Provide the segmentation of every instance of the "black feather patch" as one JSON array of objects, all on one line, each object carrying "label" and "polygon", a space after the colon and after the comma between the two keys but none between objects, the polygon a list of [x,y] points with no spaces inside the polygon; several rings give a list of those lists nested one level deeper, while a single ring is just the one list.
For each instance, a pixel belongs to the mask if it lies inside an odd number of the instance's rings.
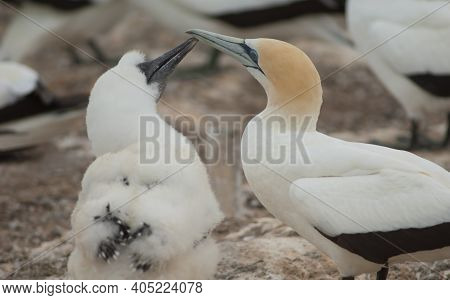
[{"label": "black feather patch", "polygon": [[245,28],[257,26],[290,19],[306,15],[321,13],[343,13],[345,10],[345,4],[346,0],[301,0],[288,3],[283,5],[273,6],[263,8],[244,11],[227,13],[219,15],[215,15],[214,17],[224,22],[239,28]]},{"label": "black feather patch", "polygon": [[70,11],[68,10],[74,10],[82,8],[96,3],[92,0],[19,0],[23,3],[24,2],[32,2],[47,5],[57,9]]},{"label": "black feather patch", "polygon": [[35,90],[19,99],[10,105],[0,108],[0,124],[6,123],[8,122],[30,117],[41,114],[53,112],[56,113],[61,113],[75,109],[81,108],[86,106],[88,102],[88,95],[73,95],[58,99],[47,90],[42,84],[38,83],[38,84]]},{"label": "black feather patch", "polygon": [[411,80],[421,88],[431,94],[438,97],[450,97],[450,75],[436,75],[429,73],[423,74],[412,74],[407,77]]},{"label": "black feather patch", "polygon": [[316,228],[322,235],[337,245],[374,263],[383,264],[387,262],[389,258],[403,254],[424,251],[434,250],[450,246],[450,222],[424,228],[415,228],[401,229],[393,231],[381,232],[373,232],[349,234],[342,234],[335,236],[330,236],[322,232]]}]

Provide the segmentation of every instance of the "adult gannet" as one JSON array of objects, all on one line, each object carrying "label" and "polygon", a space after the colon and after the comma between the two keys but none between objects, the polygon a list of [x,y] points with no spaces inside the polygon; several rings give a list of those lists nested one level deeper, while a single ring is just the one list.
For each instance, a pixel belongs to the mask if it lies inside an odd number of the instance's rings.
[{"label": "adult gannet", "polygon": [[87,103],[87,95],[75,95],[62,98],[56,96],[50,91],[45,86],[41,81],[39,75],[36,71],[25,65],[15,62],[0,61],[0,152],[6,152],[28,148],[47,141],[71,127],[73,121],[83,114]]},{"label": "adult gannet", "polygon": [[386,278],[388,264],[410,260],[435,260],[450,257],[450,173],[437,165],[410,153],[374,145],[348,142],[327,136],[315,130],[322,103],[322,89],[319,74],[310,59],[299,49],[287,43],[269,39],[239,39],[199,30],[190,30],[190,34],[210,45],[231,55],[246,66],[248,71],[261,83],[267,93],[268,103],[267,108],[248,124],[242,139],[242,161],[244,171],[250,185],[261,202],[273,215],[292,227],[301,235],[333,259],[344,279],[361,273],[378,271],[378,278]]},{"label": "adult gannet", "polygon": [[[450,45],[450,6],[447,0],[381,0],[377,1],[365,0],[349,0],[347,10],[347,17],[349,30],[357,48],[362,52],[371,51],[367,58],[367,62],[379,79],[389,91],[402,105],[411,121],[411,136],[409,148],[418,146],[419,131],[426,123],[428,114],[447,113],[448,126],[442,145],[447,146],[450,141],[450,59],[448,52]],[[392,36],[393,38],[381,46],[380,45]]]},{"label": "adult gannet", "polygon": [[[96,42],[96,38],[111,28],[123,15],[127,8],[128,1],[122,0],[73,0],[69,1],[51,0],[7,0],[13,4],[19,12],[14,11],[15,15],[11,22],[7,27],[0,44],[0,60],[23,61],[27,56],[38,52],[52,39],[57,38],[48,31],[53,32],[69,42],[74,43],[80,40],[86,41],[96,58],[102,61],[107,60]],[[69,48],[75,62],[81,61],[75,49]],[[11,4],[0,3],[11,8]]]},{"label": "adult gannet", "polygon": [[[189,140],[164,121],[156,111],[156,105],[161,96],[168,76],[196,43],[196,39],[190,39],[153,61],[147,61],[142,53],[134,51],[125,54],[116,66],[102,75],[94,85],[90,97],[87,116],[87,130],[95,154],[99,157],[87,170],[82,183],[82,191],[72,217],[72,227],[76,236],[75,249],[70,258],[68,267],[70,276],[79,279],[205,279],[213,275],[218,259],[218,248],[208,234],[221,219],[222,215],[208,179],[206,169]],[[142,114],[151,119],[145,126],[148,130],[145,135],[153,138],[149,144],[139,139],[139,118]],[[148,153],[152,154],[151,162],[145,162],[143,158]]]}]

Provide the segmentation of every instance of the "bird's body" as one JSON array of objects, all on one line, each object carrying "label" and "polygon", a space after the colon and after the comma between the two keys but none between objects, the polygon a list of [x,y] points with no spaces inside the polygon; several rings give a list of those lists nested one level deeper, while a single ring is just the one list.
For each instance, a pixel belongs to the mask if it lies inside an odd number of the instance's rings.
[{"label": "bird's body", "polygon": [[23,61],[27,56],[38,52],[53,39],[58,38],[52,35],[54,34],[73,44],[78,44],[79,40],[86,41],[92,41],[100,35],[110,29],[124,13],[126,10],[127,1],[106,0],[82,0],[78,1],[19,1],[20,6],[17,9],[21,12],[16,14],[7,28],[2,38],[0,48],[0,59],[4,60]]},{"label": "bird's body", "polygon": [[[276,217],[291,227],[335,261],[342,275],[347,276],[379,271],[383,264],[407,261],[427,261],[441,259],[450,257],[450,239],[446,233],[450,228],[450,176],[447,171],[413,154],[379,146],[346,142],[312,131],[303,134],[302,143],[307,151],[311,164],[288,165],[263,161],[257,164],[243,162],[243,167],[248,181],[261,203]],[[255,123],[249,122],[243,137],[249,139],[248,145],[265,145],[269,137],[274,141],[270,146],[274,149],[282,149],[292,143],[292,136],[298,135],[298,132],[268,132],[262,135],[256,128]],[[295,157],[300,161],[303,155],[299,149],[295,149],[293,154],[287,150],[286,157]],[[258,152],[250,147],[243,150],[250,158]],[[429,233],[426,229],[436,225],[442,225]],[[417,232],[407,232],[411,228],[417,228]],[[273,153],[274,157],[280,157],[277,153]],[[334,236],[342,240],[333,240]],[[349,236],[339,236],[345,233]],[[255,140],[258,135],[261,139]]]},{"label": "bird's body", "polygon": [[[429,114],[450,114],[450,58],[448,51],[450,44],[450,7],[446,1],[438,0],[403,0],[387,1],[353,0],[348,2],[347,13],[348,27],[356,46],[358,50],[364,53],[370,51],[367,57],[368,64],[387,89],[400,103],[413,123],[412,130],[425,127]],[[417,143],[417,132],[413,132],[412,143]],[[449,131],[446,138],[447,144]],[[402,14],[396,13],[401,10]]]},{"label": "bird's body", "polygon": [[49,140],[55,135],[64,131],[82,114],[87,100],[87,96],[79,95],[67,97],[63,99],[55,96],[42,84],[38,73],[34,70],[20,63],[2,61],[0,64],[0,152],[7,152],[31,147]]},{"label": "bird's body", "polygon": [[450,239],[446,233],[450,228],[450,175],[448,171],[433,163],[410,153],[374,145],[348,142],[327,136],[315,131],[322,103],[322,89],[319,75],[314,65],[302,51],[291,45],[280,41],[267,39],[238,39],[198,30],[191,30],[191,34],[234,57],[246,66],[248,71],[257,79],[266,90],[268,101],[266,109],[248,123],[243,136],[241,154],[244,172],[257,197],[272,214],[290,226],[334,260],[341,274],[346,277],[379,270],[390,263],[406,261],[429,261],[450,257]]},{"label": "bird's body", "polygon": [[[219,257],[218,247],[209,235],[222,217],[213,193],[210,188],[205,168],[198,158],[188,163],[176,163],[175,151],[169,154],[172,160],[170,165],[165,162],[167,155],[161,155],[159,160],[148,164],[140,164],[141,155],[139,145],[135,144],[115,153],[108,153],[98,158],[88,169],[83,180],[81,193],[76,207],[72,215],[72,224],[74,233],[78,233],[75,242],[75,249],[70,257],[68,267],[70,277],[77,279],[139,279],[143,280],[194,279],[207,279],[213,276]],[[111,215],[120,220],[129,227],[129,236],[135,236],[131,240],[117,241],[119,233],[118,226],[114,222],[102,221],[94,224],[96,217],[107,214],[106,207],[110,207]],[[144,224],[148,225],[148,232],[142,231],[142,236],[136,236]],[[164,147],[168,142],[160,138],[162,148],[156,150],[167,151]],[[191,151],[195,151],[188,140],[183,145]]]},{"label": "bird's body", "polygon": [[[91,93],[86,120],[88,134],[95,155],[99,157],[89,168],[84,177],[79,200],[72,216],[72,227],[77,236],[74,249],[68,264],[70,276],[77,279],[207,279],[213,276],[219,258],[217,246],[209,234],[221,220],[222,214],[210,185],[206,169],[189,140],[164,121],[156,112],[156,103],[160,99],[167,77],[181,60],[193,47],[196,41],[192,39],[152,61],[147,61],[141,53],[131,52],[124,55],[117,66],[103,74],[97,81]],[[145,116],[147,121],[141,123],[140,116]]]}]

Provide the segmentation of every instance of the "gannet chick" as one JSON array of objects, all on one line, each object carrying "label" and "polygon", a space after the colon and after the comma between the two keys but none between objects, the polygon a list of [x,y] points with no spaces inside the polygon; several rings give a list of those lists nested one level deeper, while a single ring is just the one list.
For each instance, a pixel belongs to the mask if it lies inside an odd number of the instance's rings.
[{"label": "gannet chick", "polygon": [[[391,94],[395,97],[405,110],[411,122],[411,136],[406,149],[412,149],[422,146],[430,146],[429,142],[420,141],[420,132],[427,126],[427,119],[428,115],[447,114],[447,130],[441,145],[445,146],[449,145],[450,139],[450,60],[448,56],[448,50],[450,46],[450,7],[447,1],[439,0],[382,0],[378,1],[364,0],[350,0],[347,7],[347,21],[350,32],[357,48],[363,53],[370,51],[366,58],[371,69]],[[423,22],[416,22],[423,18]]]},{"label": "gannet chick", "polygon": [[268,39],[240,39],[193,29],[189,33],[208,44],[232,56],[245,65],[247,69],[261,84],[267,93],[268,104],[265,110],[249,122],[243,136],[242,146],[243,168],[250,185],[261,202],[272,214],[293,228],[302,236],[334,260],[343,278],[349,278],[367,272],[378,272],[378,278],[383,279],[387,276],[388,264],[409,261],[432,261],[450,257],[450,173],[437,165],[410,153],[374,145],[348,142],[327,136],[315,130],[322,103],[322,89],[319,74],[307,55],[294,46],[284,42]]},{"label": "gannet chick", "polygon": [[72,121],[83,114],[87,101],[87,95],[74,95],[63,97],[57,97],[43,84],[37,72],[28,66],[15,62],[0,61],[0,152],[6,152],[15,151],[28,148],[50,140],[57,134],[63,132],[71,127]]},{"label": "gannet chick", "polygon": [[[212,229],[221,221],[222,215],[210,186],[204,165],[196,155],[193,163],[179,163],[174,152],[168,151],[171,163],[166,163],[167,156],[161,155],[160,159],[150,164],[141,164],[140,159],[139,144],[134,144],[118,152],[106,154],[98,158],[89,167],[84,176],[78,202],[72,214],[72,228],[75,235],[75,248],[70,256],[68,264],[68,275],[74,279],[137,279],[141,280],[198,279],[207,279],[213,277],[219,258],[218,247],[209,235]],[[186,140],[184,151],[196,151]],[[170,144],[161,144],[161,151]]]},{"label": "gannet chick", "polygon": [[168,76],[174,71],[176,67],[198,42],[194,39],[190,39],[153,60],[147,60],[143,54],[135,51],[127,52],[120,60],[118,65],[104,73],[97,81],[92,89],[87,110],[86,121],[88,135],[94,153],[97,157],[108,152],[112,152],[120,150],[131,144],[138,142],[139,134],[139,116],[144,115],[152,115],[163,124],[167,124],[157,115],[156,106],[164,90]]},{"label": "gannet chick", "polygon": [[[90,166],[84,177],[79,200],[72,216],[72,227],[77,236],[75,249],[71,256],[68,267],[70,276],[79,279],[207,279],[213,274],[217,263],[218,252],[215,243],[206,235],[223,218],[210,185],[205,168],[190,141],[164,121],[156,112],[156,105],[161,96],[168,76],[196,43],[196,39],[190,39],[179,46],[152,61],[147,61],[142,53],[130,52],[124,55],[117,66],[103,74],[96,82],[91,93],[87,116],[87,130],[95,154],[100,157]],[[152,122],[148,134],[156,139],[147,147],[139,148],[139,119],[141,115],[152,116]],[[151,163],[141,163],[140,151],[157,153]],[[93,226],[86,230],[82,229],[94,222]]]}]

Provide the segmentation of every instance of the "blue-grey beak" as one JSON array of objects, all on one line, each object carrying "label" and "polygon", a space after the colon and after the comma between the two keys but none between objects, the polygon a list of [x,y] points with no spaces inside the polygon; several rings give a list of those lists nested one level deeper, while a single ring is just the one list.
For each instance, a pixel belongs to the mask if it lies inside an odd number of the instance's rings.
[{"label": "blue-grey beak", "polygon": [[243,39],[232,37],[197,29],[187,31],[187,33],[195,37],[199,40],[235,58],[245,66],[249,68],[253,68],[262,71],[258,64],[258,55],[257,51],[246,44],[245,39]]}]

